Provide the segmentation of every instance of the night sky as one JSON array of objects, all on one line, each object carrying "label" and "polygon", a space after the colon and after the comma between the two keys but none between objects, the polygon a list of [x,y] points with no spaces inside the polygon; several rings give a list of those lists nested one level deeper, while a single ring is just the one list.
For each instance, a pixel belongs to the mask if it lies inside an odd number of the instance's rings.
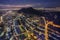
[{"label": "night sky", "polygon": [[60,0],[0,0],[0,5],[7,5],[5,4],[12,5],[23,5],[27,4],[32,5],[36,7],[60,7]]}]

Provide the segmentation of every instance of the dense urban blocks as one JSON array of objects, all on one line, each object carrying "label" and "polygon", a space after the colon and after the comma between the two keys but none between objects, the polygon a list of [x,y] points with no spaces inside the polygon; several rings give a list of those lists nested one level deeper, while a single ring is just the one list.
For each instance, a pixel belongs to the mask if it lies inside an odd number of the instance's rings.
[{"label": "dense urban blocks", "polygon": [[[0,24],[0,39],[3,40],[59,40],[60,36],[60,32],[56,29],[60,29],[60,25],[55,24],[54,21],[57,17],[53,17],[51,16],[56,15],[51,13],[52,14],[48,14],[51,12],[47,12],[36,10],[30,7],[31,8],[24,8],[20,10],[16,11],[18,10],[12,11],[14,10],[10,11],[12,10],[8,11],[6,11],[5,14],[2,15],[0,19],[1,19]],[[54,20],[52,19],[55,18]],[[37,15],[37,13],[38,13],[38,14]],[[50,20],[49,21],[49,19],[50,19]]]}]

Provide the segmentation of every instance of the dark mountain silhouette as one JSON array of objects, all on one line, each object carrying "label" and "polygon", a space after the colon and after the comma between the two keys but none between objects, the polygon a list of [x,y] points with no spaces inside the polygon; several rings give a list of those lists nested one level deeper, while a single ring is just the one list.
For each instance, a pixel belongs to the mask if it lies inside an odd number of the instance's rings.
[{"label": "dark mountain silhouette", "polygon": [[36,10],[31,7],[27,7],[29,8],[23,8],[18,11],[18,13],[22,13],[21,12],[28,14],[32,14],[39,15],[43,15],[41,13],[43,12],[41,11]]},{"label": "dark mountain silhouette", "polygon": [[[60,23],[60,12],[47,12],[40,10],[33,9],[32,7],[27,7],[29,8],[23,8],[19,10],[18,9],[18,13],[31,14],[33,15],[34,13],[34,15],[43,16],[47,19],[46,20],[52,21],[56,24],[59,24],[60,25],[59,21]],[[55,18],[56,15],[57,18]]]}]

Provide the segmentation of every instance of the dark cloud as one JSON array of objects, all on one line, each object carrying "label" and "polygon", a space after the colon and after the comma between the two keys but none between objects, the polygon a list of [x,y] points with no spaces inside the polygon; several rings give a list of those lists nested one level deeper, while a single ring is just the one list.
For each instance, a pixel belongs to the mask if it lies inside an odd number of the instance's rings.
[{"label": "dark cloud", "polygon": [[0,4],[5,4],[16,5],[29,4],[34,4],[35,5],[36,4],[35,8],[37,5],[39,7],[43,7],[41,6],[46,7],[58,7],[56,6],[60,7],[60,0],[0,0]]}]

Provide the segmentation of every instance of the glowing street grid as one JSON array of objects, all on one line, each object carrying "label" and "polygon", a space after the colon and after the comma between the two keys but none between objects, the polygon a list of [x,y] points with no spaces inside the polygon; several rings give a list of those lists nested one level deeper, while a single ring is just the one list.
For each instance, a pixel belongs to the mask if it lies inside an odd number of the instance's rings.
[{"label": "glowing street grid", "polygon": [[[3,40],[50,40],[49,37],[53,38],[55,40],[60,40],[56,38],[60,38],[60,32],[57,31],[50,28],[49,27],[49,26],[52,27],[60,28],[60,26],[55,24],[51,21],[46,20],[45,17],[41,17],[34,15],[33,16],[24,14],[22,13],[17,14],[14,12],[8,11],[7,13],[1,16],[1,21],[0,22],[2,26],[0,28],[1,32],[0,30],[0,39]],[[31,17],[28,17],[29,16]],[[1,29],[2,28],[4,29]],[[53,35],[54,35],[54,36],[53,37]],[[56,36],[56,37],[55,38],[55,36]]]}]

